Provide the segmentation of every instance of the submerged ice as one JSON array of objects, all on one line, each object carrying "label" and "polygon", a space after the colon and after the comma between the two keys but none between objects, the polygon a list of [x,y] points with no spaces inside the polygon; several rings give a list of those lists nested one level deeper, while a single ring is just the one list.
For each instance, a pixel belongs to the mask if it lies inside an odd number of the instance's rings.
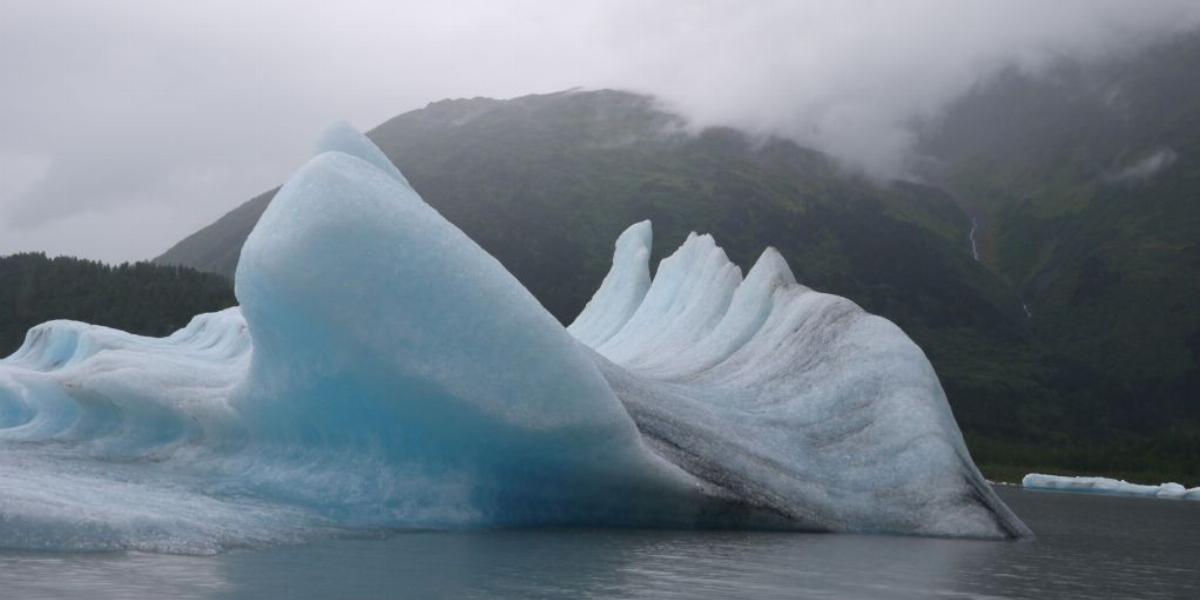
[{"label": "submerged ice", "polygon": [[636,223],[617,240],[612,269],[575,323],[564,329],[502,265],[424,202],[395,167],[365,137],[342,125],[322,137],[318,153],[285,184],[246,242],[235,278],[240,307],[200,316],[170,337],[149,338],[67,320],[39,324],[0,368],[0,548],[131,548],[179,552],[209,552],[233,545],[289,541],[328,531],[540,525],[746,527],[1008,538],[1029,533],[986,485],[968,454],[935,374],[919,348],[892,323],[864,312],[850,301],[799,286],[780,254],[769,248],[745,277],[710,237],[693,235],[650,276],[651,224]]}]

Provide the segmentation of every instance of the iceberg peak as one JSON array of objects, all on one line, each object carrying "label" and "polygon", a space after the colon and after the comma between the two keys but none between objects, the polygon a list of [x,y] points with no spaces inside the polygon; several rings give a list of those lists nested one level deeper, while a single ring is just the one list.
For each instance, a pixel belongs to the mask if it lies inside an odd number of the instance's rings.
[{"label": "iceberg peak", "polygon": [[631,317],[642,301],[650,285],[649,261],[652,245],[652,231],[650,221],[645,220],[628,227],[616,240],[612,266],[594,296],[568,328],[569,332],[577,338],[593,346],[601,344],[613,336]]},{"label": "iceberg peak", "polygon": [[347,123],[343,121],[339,121],[327,128],[320,138],[315,146],[315,155],[327,152],[341,152],[368,162],[411,189],[411,185],[400,171],[374,143]]}]

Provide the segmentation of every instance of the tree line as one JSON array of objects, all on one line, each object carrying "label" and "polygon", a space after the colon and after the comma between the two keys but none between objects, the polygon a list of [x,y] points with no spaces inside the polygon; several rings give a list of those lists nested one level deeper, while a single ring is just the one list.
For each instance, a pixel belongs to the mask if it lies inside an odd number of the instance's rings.
[{"label": "tree line", "polygon": [[158,265],[147,262],[128,262],[116,265],[72,257],[48,257],[43,253],[19,253],[0,258],[0,357],[8,355],[20,347],[29,328],[48,320],[69,319],[108,326],[143,335],[164,336],[185,325],[195,314],[223,309],[237,304],[231,283],[225,277],[184,267]]}]

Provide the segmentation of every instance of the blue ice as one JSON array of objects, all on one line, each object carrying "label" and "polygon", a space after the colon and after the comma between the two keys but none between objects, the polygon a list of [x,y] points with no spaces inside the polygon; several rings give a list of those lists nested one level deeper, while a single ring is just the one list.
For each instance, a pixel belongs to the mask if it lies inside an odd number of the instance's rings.
[{"label": "blue ice", "polygon": [[651,223],[635,223],[616,243],[612,270],[574,324],[563,328],[500,263],[425,203],[378,148],[344,124],[324,135],[315,156],[286,182],[246,242],[235,277],[239,307],[198,317],[166,338],[149,338],[71,321],[52,321],[31,329],[23,346],[0,364],[0,548],[130,549],[206,554],[234,546],[293,541],[342,530],[567,525],[766,528],[1000,538],[1024,537],[1030,533],[991,491],[971,460],[936,376],[922,351],[897,327],[848,301],[798,285],[782,256],[770,248],[744,277],[710,236],[693,235],[650,276]]}]

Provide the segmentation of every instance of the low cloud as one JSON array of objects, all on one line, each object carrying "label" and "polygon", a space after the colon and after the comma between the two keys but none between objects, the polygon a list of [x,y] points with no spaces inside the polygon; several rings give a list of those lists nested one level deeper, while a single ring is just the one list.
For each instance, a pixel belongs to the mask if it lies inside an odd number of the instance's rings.
[{"label": "low cloud", "polygon": [[1163,147],[1156,150],[1131,164],[1121,169],[1110,177],[1111,181],[1124,182],[1145,180],[1150,178],[1174,164],[1178,158],[1177,152],[1168,147]]},{"label": "low cloud", "polygon": [[[0,26],[0,174],[23,173],[10,183],[0,182],[0,253],[24,250],[76,253],[110,260],[149,257],[238,203],[280,182],[307,154],[310,142],[330,121],[346,119],[363,130],[397,114],[445,97],[508,97],[578,87],[615,87],[655,94],[697,126],[730,125],[761,135],[781,135],[839,158],[847,167],[883,178],[904,176],[915,122],[934,117],[954,98],[1009,66],[1035,73],[1059,59],[1093,60],[1128,51],[1200,24],[1200,4],[1189,1],[1060,0],[1055,2],[937,0],[834,2],[792,0],[659,2],[619,0],[409,3],[388,0],[204,2],[14,0],[6,3]],[[143,223],[154,230],[88,234],[84,224],[107,225],[139,211],[156,217]]]},{"label": "low cloud", "polygon": [[1060,60],[1091,61],[1133,51],[1149,43],[1196,27],[1200,20],[1200,4],[1194,2],[1020,1],[979,2],[915,0],[904,2],[759,2],[751,9],[735,10],[730,3],[698,3],[676,12],[664,24],[648,21],[622,32],[620,61],[626,70],[615,76],[629,85],[662,96],[701,125],[727,124],[765,135],[783,135],[836,156],[852,167],[884,179],[905,175],[909,152],[915,141],[913,123],[933,119],[957,97],[1009,68],[1036,75]]}]

